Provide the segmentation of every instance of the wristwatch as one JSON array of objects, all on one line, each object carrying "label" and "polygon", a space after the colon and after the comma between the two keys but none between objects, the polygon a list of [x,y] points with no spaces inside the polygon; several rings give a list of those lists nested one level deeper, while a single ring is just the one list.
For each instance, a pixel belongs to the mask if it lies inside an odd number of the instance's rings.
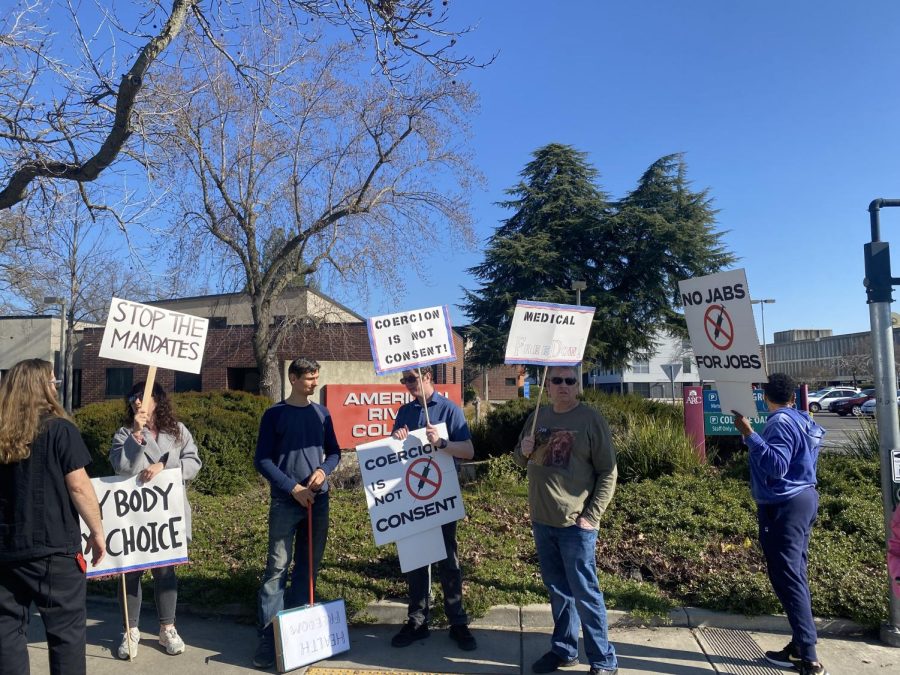
[{"label": "wristwatch", "polygon": [[448,442],[447,440],[442,438],[439,443],[437,447],[440,449],[444,449],[448,446]]}]

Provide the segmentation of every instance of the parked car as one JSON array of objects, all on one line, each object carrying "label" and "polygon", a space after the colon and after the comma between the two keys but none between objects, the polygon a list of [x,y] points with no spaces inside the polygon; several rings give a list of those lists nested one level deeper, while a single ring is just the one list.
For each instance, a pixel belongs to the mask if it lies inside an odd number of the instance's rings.
[{"label": "parked car", "polygon": [[829,411],[834,412],[841,416],[846,416],[849,414],[856,416],[862,416],[862,404],[870,399],[874,398],[875,389],[865,389],[857,396],[845,399],[838,399],[829,404]]},{"label": "parked car", "polygon": [[[874,394],[870,399],[861,405],[861,409],[862,415],[870,417],[875,417],[876,398],[875,400]],[[900,389],[897,390],[898,400],[898,405],[900,405]]]},{"label": "parked car", "polygon": [[833,401],[837,399],[846,399],[857,395],[861,392],[858,388],[845,387],[830,387],[808,396],[808,403],[810,412],[816,413],[823,409],[828,409],[828,405]]}]

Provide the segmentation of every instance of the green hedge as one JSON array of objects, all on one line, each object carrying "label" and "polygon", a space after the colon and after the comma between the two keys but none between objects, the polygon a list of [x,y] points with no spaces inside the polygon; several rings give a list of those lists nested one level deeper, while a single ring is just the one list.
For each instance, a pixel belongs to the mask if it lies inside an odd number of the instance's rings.
[{"label": "green hedge", "polygon": [[[609,394],[586,389],[582,399],[586,404],[600,411],[607,420],[614,433],[627,428],[637,419],[647,419],[649,425],[656,421],[667,427],[683,427],[683,415],[681,408],[631,395]],[[476,458],[481,459],[504,455],[513,449],[527,417],[536,406],[533,400],[520,398],[511,400],[490,410],[482,422],[471,425]]]},{"label": "green hedge", "polygon": [[[174,394],[172,398],[178,417],[192,433],[199,450],[203,467],[192,485],[197,491],[211,495],[235,494],[247,489],[258,480],[253,464],[253,457],[261,415],[271,403],[270,399],[238,391],[217,391],[213,392]],[[90,469],[91,476],[102,476],[114,474],[107,458],[114,432],[123,424],[124,405],[122,401],[110,401],[88,405],[76,411],[74,416],[93,459]]]}]

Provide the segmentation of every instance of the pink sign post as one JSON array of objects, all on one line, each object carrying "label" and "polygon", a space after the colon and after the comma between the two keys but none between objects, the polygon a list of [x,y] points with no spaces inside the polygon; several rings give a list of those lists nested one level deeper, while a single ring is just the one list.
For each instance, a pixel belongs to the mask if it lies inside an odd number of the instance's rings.
[{"label": "pink sign post", "polygon": [[683,392],[685,433],[692,441],[696,452],[701,461],[706,462],[703,391],[701,386],[683,386]]}]

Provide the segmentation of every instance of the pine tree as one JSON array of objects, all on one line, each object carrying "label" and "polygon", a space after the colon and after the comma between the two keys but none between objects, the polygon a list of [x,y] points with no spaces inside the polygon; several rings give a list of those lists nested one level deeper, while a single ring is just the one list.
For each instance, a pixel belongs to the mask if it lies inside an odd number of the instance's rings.
[{"label": "pine tree", "polygon": [[652,350],[654,335],[660,330],[675,332],[683,331],[683,318],[678,312],[677,280],[719,271],[735,259],[721,244],[721,233],[715,230],[715,213],[707,191],[691,191],[682,154],[663,156],[648,168],[633,191],[614,204],[596,183],[598,172],[587,161],[586,154],[566,145],[552,144],[537,150],[521,174],[522,180],[506,193],[516,198],[500,204],[515,211],[490,238],[483,263],[469,270],[480,282],[480,289],[467,291],[463,308],[472,320],[469,336],[473,343],[469,359],[487,365],[502,363],[509,326],[516,300],[524,299],[573,304],[572,280],[584,280],[588,287],[582,294],[582,304],[597,308],[584,358],[587,362],[619,366],[635,355],[645,355]]}]

